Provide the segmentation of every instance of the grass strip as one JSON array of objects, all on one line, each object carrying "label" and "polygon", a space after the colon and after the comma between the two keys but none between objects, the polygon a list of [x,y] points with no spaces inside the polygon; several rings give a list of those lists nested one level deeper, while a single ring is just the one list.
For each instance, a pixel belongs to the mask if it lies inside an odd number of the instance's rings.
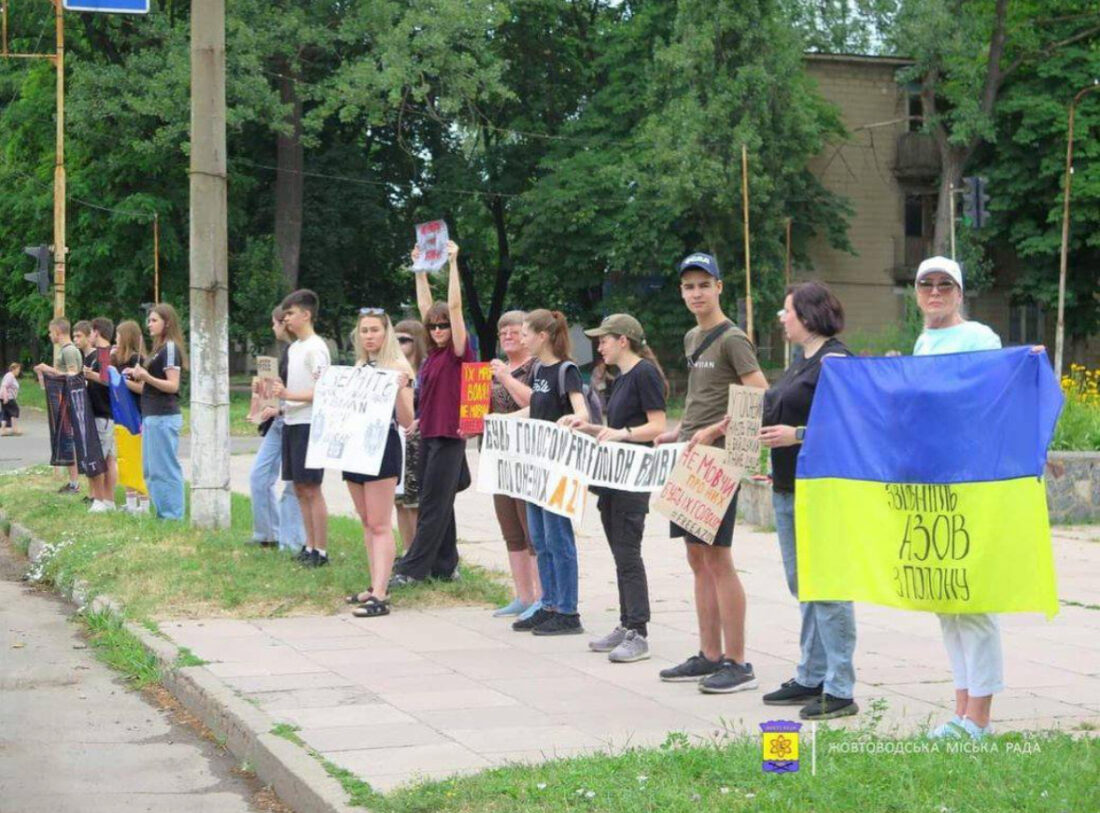
[{"label": "grass strip", "polygon": [[113,612],[105,610],[94,612],[85,612],[80,616],[87,629],[89,643],[98,659],[119,673],[136,690],[160,683],[161,673],[156,657],[124,625],[122,620]]},{"label": "grass strip", "polygon": [[271,731],[305,748],[346,789],[350,803],[380,813],[479,813],[585,811],[613,813],[697,813],[701,810],[865,813],[869,810],[890,812],[983,813],[995,810],[1058,813],[1099,809],[1100,789],[1094,779],[1100,767],[1100,750],[1094,740],[1062,732],[1012,733],[978,742],[933,742],[919,736],[893,738],[875,733],[875,722],[861,730],[833,730],[822,724],[814,736],[809,725],[803,725],[799,743],[800,769],[792,774],[763,773],[760,736],[751,732],[725,732],[706,744],[692,743],[684,733],[672,733],[660,747],[631,749],[615,754],[598,754],[490,769],[476,775],[408,785],[382,796],[348,771],[328,762],[301,739],[295,726],[280,724]]},{"label": "grass strip", "polygon": [[[289,553],[246,545],[251,536],[251,502],[246,496],[232,495],[232,527],[217,532],[194,529],[184,522],[160,522],[147,516],[137,517],[123,513],[89,514],[79,497],[56,494],[57,481],[45,466],[0,476],[0,504],[11,519],[23,524],[47,544],[46,556],[34,569],[33,577],[67,590],[77,578],[87,581],[91,595],[109,594],[123,605],[127,618],[141,621],[168,618],[261,617],[346,611],[343,596],[367,588],[369,576],[360,523],[349,517],[331,517],[329,527],[330,566],[308,570],[295,563]],[[393,608],[469,605],[499,605],[509,599],[499,575],[475,566],[463,566],[461,579],[454,582],[431,581],[394,593]]]}]

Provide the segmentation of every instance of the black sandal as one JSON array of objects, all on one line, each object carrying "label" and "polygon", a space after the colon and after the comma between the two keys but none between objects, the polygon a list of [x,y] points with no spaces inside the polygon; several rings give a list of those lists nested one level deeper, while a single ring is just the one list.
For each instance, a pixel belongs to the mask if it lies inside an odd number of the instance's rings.
[{"label": "black sandal", "polygon": [[379,599],[372,594],[363,604],[352,611],[353,616],[363,618],[388,615],[390,611],[389,599]]},{"label": "black sandal", "polygon": [[368,599],[360,599],[359,597],[362,593],[353,593],[345,597],[345,603],[349,605],[360,605],[371,598],[373,593],[373,587],[368,587],[364,592],[368,595]]}]

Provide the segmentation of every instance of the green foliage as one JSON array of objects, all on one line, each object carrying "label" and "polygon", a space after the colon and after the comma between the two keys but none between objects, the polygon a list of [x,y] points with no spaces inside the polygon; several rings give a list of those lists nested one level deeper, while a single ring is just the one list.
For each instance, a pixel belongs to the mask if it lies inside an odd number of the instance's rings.
[{"label": "green foliage", "polygon": [[156,656],[144,646],[138,638],[126,628],[122,620],[111,611],[85,612],[82,617],[88,632],[89,641],[97,658],[121,674],[133,688],[140,689],[160,682],[161,674]]},{"label": "green foliage", "polygon": [[[120,602],[130,619],[160,618],[169,607],[176,616],[229,615],[239,617],[278,616],[290,613],[331,612],[345,609],[343,597],[369,583],[369,569],[363,546],[361,522],[349,517],[330,517],[329,548],[334,567],[305,571],[288,561],[288,553],[244,545],[251,533],[251,505],[246,496],[232,495],[232,527],[219,531],[203,531],[182,523],[164,523],[150,517],[117,513],[89,516],[82,502],[55,493],[57,483],[43,468],[0,478],[0,503],[9,517],[23,524],[48,545],[49,555],[35,567],[35,578],[65,588],[82,579],[91,596],[107,594]],[[463,569],[463,579],[452,582],[430,582],[394,595],[394,607],[466,604],[498,605],[507,601],[507,592],[494,573],[472,565]]]}]

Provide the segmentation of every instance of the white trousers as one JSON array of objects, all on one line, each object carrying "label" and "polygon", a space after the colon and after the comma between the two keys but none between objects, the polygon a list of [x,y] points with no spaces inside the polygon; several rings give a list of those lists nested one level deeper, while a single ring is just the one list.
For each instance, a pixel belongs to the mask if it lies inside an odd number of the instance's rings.
[{"label": "white trousers", "polygon": [[991,695],[1003,690],[1003,656],[999,623],[996,616],[991,614],[939,614],[946,649],[953,673],[955,689],[966,690],[970,696],[979,697]]}]

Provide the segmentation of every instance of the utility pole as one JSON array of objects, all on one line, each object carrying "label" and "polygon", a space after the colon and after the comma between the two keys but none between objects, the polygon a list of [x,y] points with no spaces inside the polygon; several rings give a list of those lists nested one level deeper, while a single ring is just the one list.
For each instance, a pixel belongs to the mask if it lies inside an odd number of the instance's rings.
[{"label": "utility pole", "polygon": [[751,274],[749,207],[748,160],[747,145],[742,144],[742,186],[743,218],[746,288],[746,333],[750,341],[754,342],[753,308]]},{"label": "utility pole", "polygon": [[1067,134],[1067,144],[1063,191],[1063,209],[1060,257],[1054,368],[1056,379],[1060,382],[1062,377],[1064,354],[1064,317],[1068,259],[1068,248],[1070,225],[1070,199],[1073,168],[1074,123],[1076,106],[1085,95],[1100,89],[1100,80],[1094,80],[1093,84],[1082,89],[1076,93],[1069,106]]},{"label": "utility pole", "polygon": [[225,73],[225,0],[192,0],[191,63],[190,259],[190,325],[192,364],[191,387],[191,523],[198,528],[224,528],[230,525],[230,456],[228,349],[227,196]]},{"label": "utility pole", "polygon": [[54,0],[55,12],[56,50],[55,62],[56,70],[56,140],[54,182],[54,318],[64,317],[65,311],[66,265],[67,252],[66,237],[66,181],[64,147],[64,21],[62,0]]}]

